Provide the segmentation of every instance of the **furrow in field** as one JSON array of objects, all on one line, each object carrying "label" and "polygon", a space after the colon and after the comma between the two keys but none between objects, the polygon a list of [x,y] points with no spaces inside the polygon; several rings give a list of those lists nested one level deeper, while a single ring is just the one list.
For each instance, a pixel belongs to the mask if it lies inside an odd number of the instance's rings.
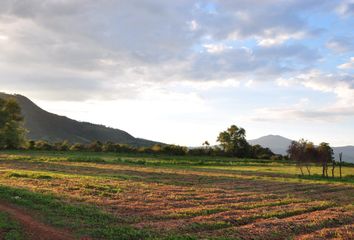
[{"label": "furrow in field", "polygon": [[214,236],[222,236],[230,238],[238,238],[246,240],[254,239],[255,236],[262,236],[262,239],[266,240],[281,239],[286,239],[293,238],[297,236],[318,231],[322,229],[331,227],[336,228],[346,224],[353,224],[353,214],[337,208],[330,208],[328,209],[308,212],[285,218],[276,218],[276,217],[265,219],[260,219],[254,222],[242,226],[238,226],[212,231],[200,232],[199,237]]}]

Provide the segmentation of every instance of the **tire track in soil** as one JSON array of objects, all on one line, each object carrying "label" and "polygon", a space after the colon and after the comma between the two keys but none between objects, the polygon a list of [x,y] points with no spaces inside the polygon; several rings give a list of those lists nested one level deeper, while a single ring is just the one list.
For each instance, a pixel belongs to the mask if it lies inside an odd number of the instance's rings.
[{"label": "tire track in soil", "polygon": [[[0,201],[0,210],[9,214],[11,218],[20,223],[24,230],[26,239],[37,240],[73,240],[75,239],[69,232],[49,226],[34,219],[30,214],[25,211],[18,208],[7,203]],[[82,240],[87,239],[89,238],[82,238]]]}]

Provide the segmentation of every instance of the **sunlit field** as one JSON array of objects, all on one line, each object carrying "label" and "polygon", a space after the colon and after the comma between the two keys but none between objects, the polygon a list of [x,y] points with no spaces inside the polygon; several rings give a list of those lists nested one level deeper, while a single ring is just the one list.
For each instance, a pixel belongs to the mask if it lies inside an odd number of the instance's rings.
[{"label": "sunlit field", "polygon": [[[184,157],[98,153],[76,153],[12,151],[0,153],[0,205],[6,205],[28,213],[37,221],[69,234],[66,239],[220,239],[352,239],[354,230],[354,166],[344,166],[342,170],[343,178],[320,178],[321,168],[313,166],[311,170],[312,176],[299,176],[299,171],[292,162],[280,161],[202,157]],[[0,207],[0,239],[25,239],[26,230],[16,219]],[[338,166],[335,170],[338,177]],[[7,224],[11,220],[13,224]]]}]

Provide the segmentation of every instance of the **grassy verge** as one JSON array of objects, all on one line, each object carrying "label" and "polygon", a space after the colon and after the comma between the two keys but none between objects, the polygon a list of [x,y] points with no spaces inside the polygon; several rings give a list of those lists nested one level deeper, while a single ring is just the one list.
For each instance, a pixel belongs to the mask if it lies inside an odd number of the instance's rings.
[{"label": "grassy verge", "polygon": [[24,235],[21,228],[19,224],[11,219],[10,218],[7,213],[0,212],[0,239],[9,240],[25,240]]},{"label": "grassy verge", "polygon": [[[96,207],[83,204],[70,204],[52,195],[31,192],[27,190],[9,187],[0,185],[0,199],[21,207],[32,210],[36,217],[40,219],[41,221],[58,228],[66,228],[73,233],[79,239],[83,237],[89,237],[92,239],[117,240],[194,240],[198,239],[189,235],[184,236],[176,234],[169,235],[165,233],[163,234],[158,234],[146,229],[139,229],[129,226],[124,220],[102,211]],[[21,240],[25,239],[18,226],[14,223],[7,220],[7,216],[0,213],[0,232],[7,229],[8,237],[3,240]]]},{"label": "grassy verge", "polygon": [[[147,239],[152,238],[153,234],[146,230],[133,228],[124,223],[124,220],[117,218],[102,211],[95,207],[82,204],[69,204],[51,195],[40,194],[21,189],[12,188],[0,185],[0,199],[11,203],[34,211],[42,221],[54,226],[63,228],[70,226],[69,230],[75,233],[78,237],[87,236],[97,239],[105,239],[109,240],[118,239],[124,240]],[[18,239],[16,238],[8,238],[11,239]]]}]

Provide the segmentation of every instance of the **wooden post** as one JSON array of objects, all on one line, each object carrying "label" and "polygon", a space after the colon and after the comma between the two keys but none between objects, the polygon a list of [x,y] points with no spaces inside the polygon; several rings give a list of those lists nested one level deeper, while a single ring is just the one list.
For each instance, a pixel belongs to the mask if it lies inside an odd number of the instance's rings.
[{"label": "wooden post", "polygon": [[343,152],[339,153],[339,164],[340,178],[342,178],[342,168],[341,170],[342,164],[342,153]]}]

